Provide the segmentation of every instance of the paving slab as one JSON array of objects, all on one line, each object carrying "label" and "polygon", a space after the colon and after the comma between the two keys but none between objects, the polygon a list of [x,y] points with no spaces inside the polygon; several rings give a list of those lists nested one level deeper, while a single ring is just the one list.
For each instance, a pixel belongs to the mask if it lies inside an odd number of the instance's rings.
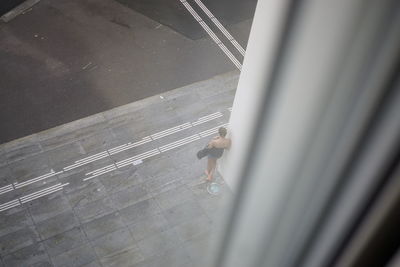
[{"label": "paving slab", "polygon": [[186,202],[193,199],[194,195],[192,191],[190,191],[187,187],[183,185],[172,189],[168,191],[159,194],[154,197],[155,198],[162,209],[167,210],[171,208]]},{"label": "paving slab", "polygon": [[10,170],[9,166],[3,166],[1,167],[0,168],[0,187],[8,185],[14,182],[16,182],[16,180],[12,174],[11,169]]},{"label": "paving slab", "polygon": [[108,196],[85,204],[74,207],[74,212],[77,217],[80,221],[82,223],[88,222],[95,219],[114,212],[117,210],[115,207],[114,203],[110,200]]},{"label": "paving slab", "polygon": [[[44,131],[37,134],[38,139],[41,146],[44,151],[48,151],[67,144],[74,142],[77,140],[94,135],[97,132],[102,130],[106,128],[107,126],[102,115],[94,115],[88,124],[85,120],[81,120],[71,125],[71,124],[62,125],[50,131]],[[101,121],[97,123],[97,121]]]},{"label": "paving slab", "polygon": [[113,194],[110,197],[112,201],[113,201],[115,206],[121,208],[121,209],[139,202],[150,198],[151,196],[148,192],[145,186],[144,186],[140,184],[138,185],[131,186],[123,190]]},{"label": "paving slab", "polygon": [[194,266],[208,266],[210,258],[206,255],[210,255],[212,252],[213,245],[214,245],[209,233],[208,233],[197,237],[184,243],[183,246],[185,250],[194,264]]},{"label": "paving slab", "polygon": [[100,152],[118,145],[119,141],[115,137],[112,132],[109,128],[106,128],[106,129],[98,131],[93,135],[85,137],[79,140],[79,142],[81,146],[87,154],[94,154]]},{"label": "paving slab", "polygon": [[62,168],[71,164],[77,159],[86,157],[87,155],[84,149],[81,145],[80,142],[75,142],[69,144],[63,145],[48,151],[46,153],[48,157],[49,161],[49,165],[55,170],[62,170]]},{"label": "paving slab", "polygon": [[203,217],[205,216],[205,214],[201,207],[196,201],[192,200],[188,200],[188,201],[184,203],[164,211],[163,213],[165,217],[172,227],[182,223],[194,219],[192,218]]},{"label": "paving slab", "polygon": [[124,169],[119,169],[112,173],[112,176],[100,177],[98,179],[104,186],[108,194],[113,194],[132,186],[139,185],[137,184],[142,184],[144,181],[143,177],[136,172],[137,171],[136,167],[132,166]]},{"label": "paving slab", "polygon": [[178,168],[179,167],[174,164],[174,160],[170,157],[165,155],[162,155],[151,160],[152,164],[149,166],[143,164],[139,165],[137,165],[137,172],[141,175],[142,175],[145,180],[147,180],[152,177],[158,177],[167,174],[167,175],[172,172],[175,172]]},{"label": "paving slab", "polygon": [[110,256],[102,257],[100,260],[103,266],[115,267],[132,266],[136,266],[135,264],[138,262],[142,261],[144,258],[142,254],[139,249],[135,248],[127,250],[125,250],[112,256]]},{"label": "paving slab", "polygon": [[[66,196],[69,200],[71,206],[74,208],[85,205],[91,202],[104,198],[107,194],[105,188],[102,183],[95,178],[85,183],[83,183],[73,191],[71,192],[67,192]],[[81,177],[82,179],[85,177]]]},{"label": "paving slab", "polygon": [[182,178],[182,174],[181,172],[177,170],[178,171],[169,172],[154,178],[147,179],[144,183],[147,189],[153,197],[162,193],[181,186],[185,183],[184,182]]},{"label": "paving slab", "polygon": [[37,243],[40,240],[39,235],[35,228],[31,226],[28,226],[14,232],[5,235],[0,238],[0,255],[2,256],[15,252],[20,249],[24,248]]},{"label": "paving slab", "polygon": [[150,236],[161,233],[161,232],[165,231],[170,228],[170,227],[167,221],[162,214],[154,214],[156,215],[146,216],[142,218],[138,221],[134,223],[129,225],[128,228],[130,231],[135,241],[139,241]]},{"label": "paving slab", "polygon": [[45,250],[43,245],[39,243],[40,244],[34,244],[19,250],[15,252],[4,257],[3,259],[5,266],[11,267],[32,266],[52,266],[51,262]]},{"label": "paving slab", "polygon": [[71,211],[68,211],[46,220],[36,225],[36,228],[40,235],[42,239],[43,240],[48,239],[48,238],[67,231],[70,230],[79,225],[78,221],[75,216]]},{"label": "paving slab", "polygon": [[95,251],[99,257],[112,256],[125,251],[137,248],[137,246],[128,229],[124,228],[119,230],[118,230],[108,234],[100,237],[92,241],[91,242]]},{"label": "paving slab", "polygon": [[186,221],[174,227],[173,228],[178,235],[181,241],[184,242],[195,239],[197,237],[211,232],[212,230],[212,223],[210,219],[206,217],[200,217],[187,221]]},{"label": "paving slab", "polygon": [[57,195],[53,194],[45,197],[46,198],[40,198],[31,202],[27,205],[30,213],[35,223],[39,223],[43,221],[65,212],[72,212],[72,209],[68,201],[65,196],[61,193],[57,194]]},{"label": "paving slab", "polygon": [[168,250],[162,254],[160,255],[155,256],[138,263],[133,266],[135,267],[157,267],[161,266],[166,267],[179,267],[194,266],[194,265],[189,256],[183,247],[178,246],[178,247],[173,248]]},{"label": "paving slab", "polygon": [[5,155],[7,163],[11,163],[19,160],[24,159],[37,154],[43,151],[40,145],[36,140],[32,140],[31,142],[27,142],[25,141],[20,143],[16,142],[11,145],[5,147],[5,151],[6,151]]},{"label": "paving slab", "polygon": [[75,227],[75,228],[52,237],[43,241],[43,243],[49,255],[53,257],[68,251],[78,246],[79,246],[87,241],[86,237],[80,227]]},{"label": "paving slab", "polygon": [[115,212],[92,220],[88,222],[83,225],[83,228],[89,240],[92,240],[97,238],[125,227],[125,225],[122,220],[122,219],[119,214],[119,212]]},{"label": "paving slab", "polygon": [[10,214],[1,214],[0,227],[0,239],[5,235],[9,234],[28,227],[33,226],[33,221],[29,213],[26,209],[24,209],[17,212]]},{"label": "paving slab", "polygon": [[52,261],[56,267],[61,267],[80,266],[84,266],[85,264],[89,264],[95,260],[96,259],[96,255],[93,249],[89,243],[84,243],[86,244],[81,245],[61,254],[54,257],[52,257]]},{"label": "paving slab", "polygon": [[89,263],[82,265],[82,267],[102,267],[98,261],[96,260],[97,261],[93,261]]},{"label": "paving slab", "polygon": [[35,157],[23,159],[13,163],[9,164],[10,169],[12,174],[18,182],[22,182],[32,178],[34,178],[50,172],[52,168],[51,167],[46,153],[40,153],[40,154],[33,156]]},{"label": "paving slab", "polygon": [[173,229],[171,229],[152,235],[142,240],[137,243],[142,253],[145,258],[150,258],[150,257],[162,254],[170,249],[180,246],[181,242],[177,234]]},{"label": "paving slab", "polygon": [[142,218],[146,216],[149,216],[157,214],[161,212],[161,210],[159,206],[155,200],[150,198],[150,199],[145,200],[132,205],[120,210],[121,215],[123,219],[126,224],[131,224],[138,221]]}]

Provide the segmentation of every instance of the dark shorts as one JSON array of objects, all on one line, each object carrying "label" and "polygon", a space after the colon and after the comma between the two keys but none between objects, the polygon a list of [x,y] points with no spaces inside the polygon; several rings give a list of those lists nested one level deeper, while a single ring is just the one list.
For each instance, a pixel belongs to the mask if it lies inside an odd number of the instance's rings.
[{"label": "dark shorts", "polygon": [[218,159],[222,157],[224,150],[223,148],[212,148],[209,150],[208,157],[210,159]]}]

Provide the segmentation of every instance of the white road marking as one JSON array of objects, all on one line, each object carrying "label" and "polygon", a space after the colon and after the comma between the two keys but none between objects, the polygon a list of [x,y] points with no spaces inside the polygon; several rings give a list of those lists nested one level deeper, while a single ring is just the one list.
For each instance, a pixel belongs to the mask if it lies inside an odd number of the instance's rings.
[{"label": "white road marking", "polygon": [[94,178],[113,171],[116,169],[109,169],[111,170],[107,170],[93,175],[89,177],[83,179],[83,181],[85,181],[90,180]]},{"label": "white road marking", "polygon": [[91,176],[83,179],[83,181],[86,181],[92,179],[96,177],[104,174],[107,173],[111,172],[117,169],[117,166],[115,164],[111,164],[101,168],[88,173],[86,173],[86,176],[92,175]]},{"label": "white road marking", "polygon": [[197,134],[190,136],[179,140],[168,144],[160,147],[161,148],[159,148],[161,152],[165,152],[174,148],[180,147],[181,146],[192,142],[200,139],[200,136]]},{"label": "white road marking", "polygon": [[[200,139],[217,133],[219,128],[228,126],[228,123],[212,128],[197,134],[181,139],[165,145],[142,153],[115,163],[90,172],[85,175],[91,175],[91,176],[83,179],[83,181],[86,181],[115,170],[118,168],[122,168],[131,165],[131,164],[136,165],[141,164],[144,160],[159,154],[198,140]],[[213,115],[212,113],[208,116]]]},{"label": "white road marking", "polygon": [[123,151],[125,151],[134,147],[136,147],[143,144],[151,142],[153,140],[148,136],[145,137],[141,139],[143,140],[133,143],[129,143],[113,148],[108,150],[111,156],[112,155],[119,153]]},{"label": "white road marking", "polygon": [[0,212],[3,211],[13,208],[20,205],[20,203],[18,199],[15,199],[13,200],[0,205]]},{"label": "white road marking", "polygon": [[23,204],[31,201],[56,192],[62,190],[65,186],[69,185],[69,183],[65,183],[65,184],[58,183],[58,184],[52,186],[35,192],[25,196],[21,197],[20,200]]},{"label": "white road marking", "polygon": [[94,160],[92,159],[98,160],[96,159],[101,158],[105,156],[109,156],[108,155],[107,151],[103,151],[103,152],[98,153],[82,159],[76,161],[76,163],[91,162]]},{"label": "white road marking", "polygon": [[191,123],[189,122],[170,128],[142,138],[142,140],[132,143],[130,142],[110,149],[79,160],[78,160],[73,164],[63,168],[64,171],[68,171],[85,165],[98,160],[104,158],[108,157],[110,155],[114,155],[119,153],[130,149],[153,141],[169,135],[173,134],[210,121],[223,116],[222,112],[216,112],[200,118],[195,122]]},{"label": "white road marking", "polygon": [[227,30],[219,21],[210,11],[201,1],[202,0],[194,0],[197,4],[207,15],[211,20],[219,29],[225,36],[235,47],[241,54],[243,56],[245,55],[245,51],[241,45],[237,42]]},{"label": "white road marking", "polygon": [[13,184],[9,184],[9,185],[1,187],[0,190],[0,195],[14,190],[13,186],[11,185]]},{"label": "white road marking", "polygon": [[218,118],[223,116],[224,115],[220,112],[216,112],[216,113],[211,114],[200,118],[195,122],[192,123],[193,126],[196,126],[204,123]]},{"label": "white road marking", "polygon": [[231,112],[232,111],[232,107],[229,107],[228,110],[229,111]]},{"label": "white road marking", "polygon": [[62,190],[65,186],[69,185],[69,183],[65,183],[65,184],[58,183],[58,184],[48,187],[27,195],[20,197],[22,198],[12,200],[12,201],[7,202],[0,205],[0,212],[13,208],[22,204],[26,203],[44,196],[46,196],[55,192]]},{"label": "white road marking", "polygon": [[202,20],[198,14],[191,6],[186,0],[180,0],[180,1],[195,19],[202,27],[226,55],[240,71],[242,67],[241,63],[236,59],[236,58],[220,40],[204,21]]},{"label": "white road marking", "polygon": [[116,165],[115,164],[111,164],[106,166],[95,170],[87,173],[85,175],[87,176],[92,174],[96,174],[101,172],[106,171],[110,169],[116,170],[114,169],[116,169]]},{"label": "white road marking", "polygon": [[19,183],[17,182],[13,184],[16,189],[22,188],[23,187],[34,183],[40,181],[54,176],[58,174],[63,173],[63,171],[58,172],[54,172],[54,170],[51,170],[51,172],[46,174],[29,180]]},{"label": "white road marking", "polygon": [[107,151],[103,151],[103,152],[98,153],[88,157],[81,159],[77,161],[73,164],[63,168],[64,171],[68,171],[90,163],[98,160],[101,159],[108,157],[108,155]]},{"label": "white road marking", "polygon": [[148,151],[134,156],[120,161],[118,162],[116,162],[117,167],[120,168],[127,166],[133,163],[134,161],[139,160],[143,160],[150,157],[160,154],[160,151],[157,149],[153,149]]},{"label": "white road marking", "polygon": [[151,138],[154,140],[159,139],[166,136],[176,133],[181,131],[192,127],[192,125],[188,122],[183,124],[182,124],[165,130],[151,135]]}]

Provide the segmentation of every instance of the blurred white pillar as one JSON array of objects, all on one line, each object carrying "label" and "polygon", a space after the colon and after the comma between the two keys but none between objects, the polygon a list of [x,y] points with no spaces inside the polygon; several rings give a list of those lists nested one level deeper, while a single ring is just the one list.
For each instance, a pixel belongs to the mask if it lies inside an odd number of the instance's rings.
[{"label": "blurred white pillar", "polygon": [[259,0],[257,6],[252,25],[245,57],[236,93],[229,125],[228,135],[232,140],[232,146],[230,150],[225,152],[223,157],[219,161],[219,171],[226,181],[229,186],[234,189],[240,177],[238,177],[239,173],[242,168],[248,153],[250,136],[254,132],[247,130],[256,128],[257,115],[262,107],[267,90],[266,84],[270,77],[271,72],[276,55],[277,47],[282,31],[283,22],[289,0]]}]

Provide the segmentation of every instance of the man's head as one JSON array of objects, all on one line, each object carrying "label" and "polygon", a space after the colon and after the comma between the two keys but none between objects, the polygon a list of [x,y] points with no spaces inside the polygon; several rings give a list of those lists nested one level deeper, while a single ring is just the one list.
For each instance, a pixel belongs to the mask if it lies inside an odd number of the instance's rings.
[{"label": "man's head", "polygon": [[218,130],[218,132],[221,137],[225,137],[227,133],[227,132],[226,128],[222,127],[221,126]]}]

